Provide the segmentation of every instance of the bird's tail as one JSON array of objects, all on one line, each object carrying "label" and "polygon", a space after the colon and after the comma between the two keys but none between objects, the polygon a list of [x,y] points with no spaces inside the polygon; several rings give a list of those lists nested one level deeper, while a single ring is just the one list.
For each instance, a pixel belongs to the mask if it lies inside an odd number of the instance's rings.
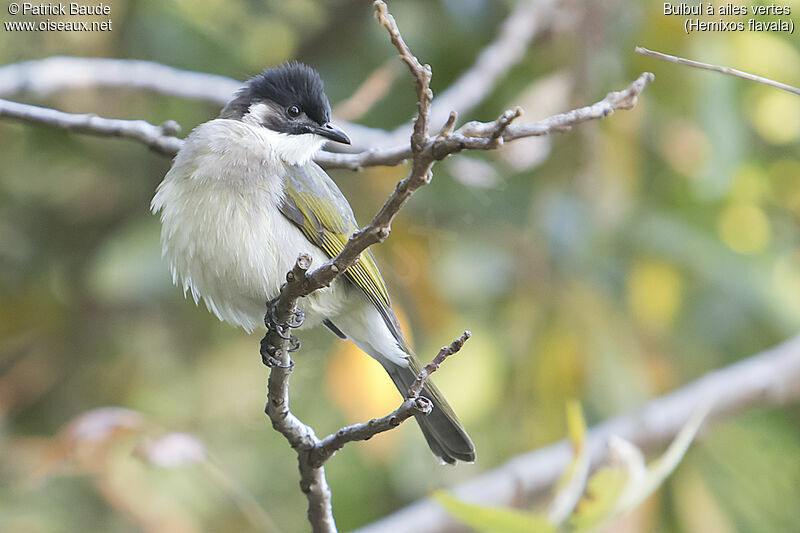
[{"label": "bird's tail", "polygon": [[[402,395],[406,396],[411,385],[421,370],[422,366],[404,337],[396,317],[389,307],[378,307],[359,298],[357,304],[335,318],[335,325],[328,319],[325,324],[341,337],[349,337],[366,353],[381,363]],[[453,464],[459,461],[474,462],[476,456],[474,444],[458,420],[452,409],[432,382],[428,379],[420,394],[432,402],[434,409],[427,415],[417,415],[416,419],[433,454],[443,462]]]},{"label": "bird's tail", "polygon": [[[417,415],[416,419],[429,446],[434,455],[445,463],[453,464],[459,461],[474,462],[476,457],[475,447],[469,436],[440,392],[429,378],[422,390],[421,396],[430,400],[433,405],[432,411],[427,415]],[[385,359],[380,360],[401,394],[406,395],[412,383],[423,368],[414,354],[408,356],[408,366],[403,367]]]}]

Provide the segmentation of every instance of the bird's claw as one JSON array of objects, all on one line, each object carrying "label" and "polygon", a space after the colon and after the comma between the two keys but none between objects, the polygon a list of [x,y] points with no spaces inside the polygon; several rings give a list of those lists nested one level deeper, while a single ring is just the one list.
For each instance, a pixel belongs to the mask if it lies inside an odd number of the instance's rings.
[{"label": "bird's claw", "polygon": [[[266,366],[272,368],[282,368],[291,369],[294,365],[293,361],[290,359],[286,365],[279,357],[280,352],[268,342],[268,335],[266,335],[261,341],[261,348],[260,352],[262,357],[262,363]],[[299,342],[293,337],[291,338],[296,340],[296,346],[294,342],[288,351],[291,352],[299,348]]]},{"label": "bird's claw", "polygon": [[287,324],[290,328],[299,328],[304,323],[305,317],[305,313],[298,308],[295,308],[290,316],[289,320]]},{"label": "bird's claw", "polygon": [[275,331],[282,339],[290,340],[290,335],[287,330],[287,328],[297,329],[303,325],[305,318],[304,312],[295,307],[288,320],[285,324],[279,322],[276,316],[277,299],[267,303],[267,312],[264,318],[264,323],[269,331]]},{"label": "bird's claw", "polygon": [[300,349],[301,345],[301,344],[298,338],[294,336],[290,336],[289,340],[290,346],[288,349],[288,352],[291,353],[296,351]]},{"label": "bird's claw", "polygon": [[269,332],[273,332],[289,343],[288,351],[289,353],[297,351],[300,347],[300,341],[294,336],[290,334],[290,330],[301,326],[305,319],[305,314],[298,308],[294,309],[286,323],[281,323],[277,320],[276,315],[277,299],[267,302],[267,311],[264,317],[264,322],[267,329],[267,333],[261,342],[261,352],[263,364],[269,367],[290,368],[294,365],[291,359],[288,364],[283,364],[281,358],[277,357],[276,350],[268,341]]}]

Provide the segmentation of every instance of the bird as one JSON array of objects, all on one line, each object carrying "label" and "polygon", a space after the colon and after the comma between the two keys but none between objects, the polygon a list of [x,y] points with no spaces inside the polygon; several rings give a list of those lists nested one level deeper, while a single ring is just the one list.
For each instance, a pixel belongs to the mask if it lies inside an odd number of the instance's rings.
[{"label": "bird", "polygon": [[[240,327],[250,333],[263,324],[267,302],[277,297],[283,280],[301,253],[309,253],[314,264],[322,264],[338,254],[358,226],[351,206],[332,179],[312,158],[328,141],[351,144],[346,132],[331,123],[331,110],[322,79],[315,69],[299,62],[290,62],[269,68],[244,83],[216,118],[197,126],[186,139],[152,198],[151,211],[161,217],[161,248],[175,283],[199,305],[200,301],[221,320]],[[392,307],[390,296],[373,254],[367,249],[357,262],[330,285],[298,301],[298,307],[305,315],[303,328],[323,324],[341,339],[348,339],[381,364],[404,397],[423,366],[405,338]],[[420,394],[432,402],[432,412],[415,416],[429,447],[441,464],[476,461],[475,445],[439,390],[429,379]]]}]

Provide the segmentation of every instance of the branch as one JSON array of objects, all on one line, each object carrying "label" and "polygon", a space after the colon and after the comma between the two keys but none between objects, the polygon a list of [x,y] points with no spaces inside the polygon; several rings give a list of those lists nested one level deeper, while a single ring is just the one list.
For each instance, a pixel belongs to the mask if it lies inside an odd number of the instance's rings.
[{"label": "branch", "polygon": [[[211,102],[221,106],[226,104],[242,85],[240,81],[220,75],[182,70],[155,62],[141,60],[57,56],[44,59],[27,61],[0,66],[0,97],[27,91],[40,96],[45,96],[72,88],[97,87],[149,90],[161,94]],[[354,147],[367,147],[379,144],[389,137],[389,132],[352,123],[342,124],[347,130]]]},{"label": "branch", "polygon": [[[59,127],[75,132],[100,136],[118,136],[139,141],[164,155],[173,156],[181,147],[183,140],[169,135],[178,128],[174,121],[168,121],[159,127],[142,120],[110,119],[92,115],[72,114],[46,108],[0,100],[0,116],[30,123]],[[569,130],[573,126],[587,121],[605,118],[617,110],[626,110],[635,107],[639,95],[655,77],[650,73],[643,73],[624,90],[610,93],[602,100],[594,104],[533,122],[508,124],[502,131],[503,142],[534,136],[542,136]],[[453,133],[454,118],[447,123],[438,137],[427,142],[436,144],[437,159],[465,150],[486,150],[499,148],[503,144],[485,142],[496,130],[497,121],[487,122],[469,122]],[[326,169],[339,168],[357,170],[372,166],[396,166],[411,158],[412,152],[409,143],[386,149],[371,149],[358,153],[351,154],[320,152],[315,156],[315,161]]]},{"label": "branch", "polygon": [[439,352],[430,363],[424,367],[409,388],[409,399],[417,399],[430,375],[437,371],[446,359],[460,350],[469,338],[473,335],[468,329],[460,337],[453,341],[450,345],[442,347]]},{"label": "branch", "polygon": [[[782,344],[721,369],[713,371],[677,390],[651,401],[636,411],[607,420],[591,429],[588,436],[591,463],[595,467],[604,459],[606,444],[611,435],[621,437],[639,447],[653,449],[671,441],[685,424],[697,405],[714,404],[709,418],[717,419],[758,407],[785,405],[800,401],[800,335]],[[572,453],[569,442],[562,441],[516,457],[497,468],[452,489],[453,494],[462,499],[489,505],[507,506],[521,497],[531,500],[555,484],[571,460]],[[415,524],[415,533],[438,533],[450,530],[454,522],[439,505],[429,498],[415,503],[361,529],[357,533],[398,533],[407,530],[407,524]]]},{"label": "branch", "polygon": [[466,332],[448,346],[442,348],[437,356],[419,374],[409,389],[407,397],[397,409],[385,417],[343,428],[321,440],[317,438],[312,428],[301,421],[291,412],[289,405],[289,380],[293,365],[290,356],[291,337],[288,333],[289,328],[299,326],[302,322],[302,316],[295,306],[300,294],[304,291],[304,282],[311,264],[311,256],[302,253],[292,270],[287,275],[287,283],[282,287],[279,297],[270,309],[273,322],[262,342],[262,356],[270,368],[268,383],[268,399],[265,411],[272,423],[273,427],[285,437],[297,454],[300,474],[300,486],[308,501],[308,518],[314,532],[328,533],[337,531],[332,511],[331,493],[325,477],[324,464],[348,442],[367,440],[380,433],[393,429],[412,416],[429,414],[433,406],[429,400],[419,396],[425,383],[447,357],[459,351],[471,334]]},{"label": "branch", "polygon": [[[617,110],[629,110],[637,104],[638,97],[654,78],[653,73],[643,73],[624,90],[609,93],[604,99],[594,104],[549,117],[537,122],[508,124],[504,129],[501,137],[504,143],[527,137],[548,135],[557,132],[567,131],[573,126],[592,120],[606,118]],[[343,168],[353,170],[359,170],[365,167],[380,165],[398,165],[412,157],[412,149],[407,144],[385,149],[374,149],[354,154],[320,152],[314,160],[326,168]],[[490,122],[469,122],[451,134],[429,141],[437,145],[436,152],[439,159],[464,150],[486,150],[499,148],[503,143],[487,143],[486,141],[496,131],[497,121]]]},{"label": "branch", "polygon": [[457,353],[471,336],[471,332],[466,331],[449,345],[441,348],[436,357],[427,365],[423,368],[409,388],[406,400],[393,412],[382,418],[370,420],[369,422],[345,427],[323,439],[320,444],[318,458],[322,465],[337,451],[349,442],[368,440],[376,434],[393,429],[412,416],[419,414],[428,415],[431,411],[432,405],[428,399],[420,396],[422,390],[426,382],[448,357]]},{"label": "branch", "polygon": [[[168,121],[159,127],[142,120],[111,119],[92,115],[74,114],[0,99],[0,118],[9,118],[26,122],[63,128],[74,132],[100,136],[119,136],[141,142],[163,155],[172,156],[180,149],[183,140],[169,134],[179,129],[173,121]],[[530,123],[520,123],[508,124],[503,131],[502,138],[504,142],[532,136],[542,136],[568,130],[573,126],[587,121],[605,118],[617,110],[627,110],[635,106],[639,95],[654,78],[651,73],[644,73],[624,90],[610,93],[602,100],[591,105]],[[483,150],[499,148],[502,144],[485,142],[496,130],[497,121],[467,123],[454,133],[451,129],[454,119],[442,129],[441,135],[428,143],[437,143],[436,152],[439,159],[464,150]],[[409,143],[387,149],[370,149],[360,153],[350,154],[319,152],[314,160],[326,169],[339,168],[358,170],[372,166],[401,164],[413,156]]]},{"label": "branch", "polygon": [[129,120],[111,119],[100,117],[94,114],[71,114],[51,109],[18,103],[0,99],[0,118],[7,118],[24,122],[44,124],[73,132],[101,136],[114,136],[136,140],[146,145],[155,151],[164,155],[174,155],[180,148],[183,141],[174,136],[180,130],[180,126],[174,121],[168,121],[159,126],[154,125],[142,120]]},{"label": "branch", "polygon": [[713,71],[755,82],[783,90],[796,95],[800,95],[800,88],[799,88],[770,79],[728,67],[704,63],[654,51],[641,47],[635,47],[636,53],[646,56],[695,68]]}]

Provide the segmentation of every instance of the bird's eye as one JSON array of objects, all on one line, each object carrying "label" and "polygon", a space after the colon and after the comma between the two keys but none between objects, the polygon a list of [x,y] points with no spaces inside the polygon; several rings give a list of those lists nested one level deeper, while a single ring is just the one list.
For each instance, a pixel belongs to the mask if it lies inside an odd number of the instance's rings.
[{"label": "bird's eye", "polygon": [[301,112],[300,108],[296,105],[291,105],[287,110],[288,115],[292,118],[295,118],[299,116]]}]

